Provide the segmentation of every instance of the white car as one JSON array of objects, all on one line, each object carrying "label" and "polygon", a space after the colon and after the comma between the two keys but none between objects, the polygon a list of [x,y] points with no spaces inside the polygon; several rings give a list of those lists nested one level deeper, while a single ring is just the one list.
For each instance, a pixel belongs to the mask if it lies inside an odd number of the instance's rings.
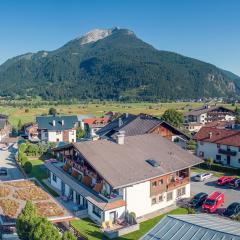
[{"label": "white car", "polygon": [[211,178],[213,174],[211,173],[201,173],[203,174],[199,174],[194,177],[195,180],[198,181],[205,181],[207,179]]}]

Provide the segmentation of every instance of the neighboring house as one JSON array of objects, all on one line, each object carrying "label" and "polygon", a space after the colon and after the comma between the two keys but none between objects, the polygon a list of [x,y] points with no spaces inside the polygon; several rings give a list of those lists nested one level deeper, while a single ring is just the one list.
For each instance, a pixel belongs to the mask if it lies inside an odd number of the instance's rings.
[{"label": "neighboring house", "polygon": [[51,185],[79,207],[84,210],[87,216],[100,223],[111,220],[113,222],[123,218],[129,213],[134,212],[137,218],[162,209],[175,204],[177,199],[190,197],[190,168],[193,166],[202,162],[202,160],[184,150],[175,144],[157,134],[148,134],[125,137],[124,134],[119,134],[116,141],[104,139],[93,141],[88,141],[66,145],[55,149],[55,153],[60,161],[50,160],[44,163],[49,172],[49,180]]},{"label": "neighboring house", "polygon": [[108,117],[102,116],[104,117],[100,117],[84,118],[82,119],[81,124],[82,129],[84,129],[89,137],[93,137],[96,136],[96,132],[108,124],[110,121]]},{"label": "neighboring house", "polygon": [[0,140],[1,142],[3,138],[8,137],[9,137],[9,135],[11,132],[11,126],[9,122],[8,121],[8,117],[4,115],[0,115]]},{"label": "neighboring house", "polygon": [[217,216],[206,214],[188,214],[184,215],[169,215],[165,217],[154,227],[146,234],[139,240],[155,240],[159,239],[164,240],[226,240],[240,240],[240,224],[239,222]]},{"label": "neighboring house", "polygon": [[198,133],[193,137],[197,142],[197,155],[205,159],[210,158],[217,162],[234,167],[240,167],[240,128],[234,128],[228,129],[230,128],[214,127],[202,127]]},{"label": "neighboring house", "polygon": [[33,142],[37,142],[41,140],[39,138],[38,125],[34,123],[27,123],[29,124],[25,124],[23,127],[24,133],[28,140],[29,140]]},{"label": "neighboring house", "polygon": [[55,142],[76,142],[76,130],[78,122],[77,116],[38,116],[40,117],[36,117],[36,121],[38,128],[39,136],[40,140],[44,141]]},{"label": "neighboring house", "polygon": [[131,114],[123,114],[118,118],[114,120],[104,127],[96,132],[101,138],[105,138],[116,139],[117,135],[120,131],[125,133],[125,136],[132,136],[146,134],[155,133],[159,134],[164,137],[179,144],[180,146],[185,147],[187,139],[189,141],[189,137],[182,132],[171,125],[165,121],[159,119],[150,115],[144,114],[135,115]]},{"label": "neighboring house", "polygon": [[209,122],[218,121],[227,121],[234,120],[235,118],[235,112],[231,110],[221,106],[214,106],[207,105],[191,110],[191,111],[184,114],[184,121],[185,119],[186,129],[188,126],[188,124],[192,123],[196,123],[204,125],[205,124]]}]

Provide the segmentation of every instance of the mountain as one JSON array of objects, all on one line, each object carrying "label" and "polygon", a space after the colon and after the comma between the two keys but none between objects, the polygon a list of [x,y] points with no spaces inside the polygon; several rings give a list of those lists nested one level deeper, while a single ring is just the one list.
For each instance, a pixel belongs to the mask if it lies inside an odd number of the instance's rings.
[{"label": "mountain", "polygon": [[160,51],[138,38],[132,31],[125,29],[114,28],[112,29],[96,29],[79,38],[74,39],[55,51],[40,51],[36,53],[29,53],[18,56],[8,60],[0,66],[0,95],[5,96],[40,96],[45,99],[104,99],[147,100],[172,99],[184,99],[208,97],[228,97],[235,96],[240,93],[240,77],[224,70],[220,69],[213,65],[168,51]]}]

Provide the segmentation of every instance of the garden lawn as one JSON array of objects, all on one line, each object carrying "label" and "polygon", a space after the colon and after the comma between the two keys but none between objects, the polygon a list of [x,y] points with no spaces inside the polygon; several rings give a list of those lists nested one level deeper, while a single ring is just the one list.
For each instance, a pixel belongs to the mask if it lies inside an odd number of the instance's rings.
[{"label": "garden lawn", "polygon": [[[136,240],[143,236],[145,234],[159,222],[165,215],[172,214],[187,214],[187,210],[183,208],[178,208],[176,209],[171,211],[165,214],[160,215],[152,219],[140,223],[140,230],[134,232],[117,238],[117,240]],[[86,237],[90,240],[93,240],[106,239],[98,226],[89,219],[85,219],[75,220],[71,222],[72,226],[78,230],[82,235]]]},{"label": "garden lawn", "polygon": [[36,159],[38,160],[29,160],[32,164],[32,170],[30,174],[28,174],[28,177],[32,177],[36,178],[53,197],[58,197],[59,195],[53,190],[46,185],[43,180],[48,178],[47,170],[46,170],[44,166],[44,162],[42,160]]}]

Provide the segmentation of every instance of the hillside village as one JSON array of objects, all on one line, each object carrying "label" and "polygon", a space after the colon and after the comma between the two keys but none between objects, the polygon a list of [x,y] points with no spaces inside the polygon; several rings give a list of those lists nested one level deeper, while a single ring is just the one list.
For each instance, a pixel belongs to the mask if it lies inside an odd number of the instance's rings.
[{"label": "hillside village", "polygon": [[[180,213],[194,213],[199,214],[204,201],[199,205],[192,205],[193,196],[203,194],[200,189],[208,194],[221,192],[219,181],[226,181],[222,184],[226,200],[225,207],[235,201],[239,200],[234,197],[240,197],[238,190],[231,190],[240,188],[240,158],[239,154],[240,144],[240,130],[237,112],[221,106],[214,106],[204,105],[181,115],[181,123],[177,124],[174,120],[179,113],[170,109],[165,112],[161,118],[142,113],[136,115],[128,113],[119,113],[110,111],[99,117],[88,115],[62,115],[50,109],[53,115],[37,116],[35,122],[24,124],[18,132],[17,137],[12,135],[12,128],[7,115],[1,115],[1,147],[0,154],[6,158],[0,161],[8,167],[8,158],[14,163],[12,168],[1,167],[0,204],[2,231],[7,235],[11,234],[17,237],[15,230],[17,217],[24,207],[24,202],[31,201],[39,213],[55,225],[60,232],[68,229],[79,239],[91,239],[86,233],[87,229],[80,229],[86,219],[96,225],[97,232],[110,239],[116,239],[121,236],[141,232],[141,223],[150,222],[158,216],[179,209]],[[8,203],[17,207],[15,211],[8,210]],[[206,180],[214,184],[210,187],[202,185]],[[9,193],[16,191],[17,199],[13,199]],[[215,211],[221,215],[217,205]],[[232,197],[230,191],[237,191]],[[44,208],[43,201],[45,205],[50,209]],[[217,180],[215,176],[222,176]],[[206,207],[205,211],[211,211]]]}]

